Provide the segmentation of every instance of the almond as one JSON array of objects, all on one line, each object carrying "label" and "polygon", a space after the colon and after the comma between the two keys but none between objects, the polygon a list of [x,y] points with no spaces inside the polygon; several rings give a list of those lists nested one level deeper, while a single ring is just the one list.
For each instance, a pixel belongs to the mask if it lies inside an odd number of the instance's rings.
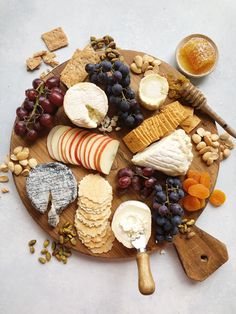
[{"label": "almond", "polygon": [[14,172],[14,163],[11,161],[9,161],[7,165],[10,171],[13,172]]},{"label": "almond", "polygon": [[28,158],[29,156],[29,152],[27,151],[22,150],[22,151],[17,154],[17,159],[20,160],[24,160]]},{"label": "almond", "polygon": [[201,141],[201,136],[197,134],[193,134],[192,136],[192,140],[195,144],[199,144]]},{"label": "almond", "polygon": [[14,174],[18,176],[22,171],[22,166],[20,164],[16,164],[14,168]]},{"label": "almond", "polygon": [[219,137],[219,135],[217,134],[212,134],[211,136],[211,140],[214,141],[218,141]]},{"label": "almond", "polygon": [[203,160],[206,161],[210,158],[208,157],[211,157],[212,153],[211,152],[207,152],[203,154],[202,157]]},{"label": "almond", "polygon": [[35,168],[36,167],[38,163],[36,159],[34,158],[30,158],[32,159],[29,159],[28,163],[31,168]]},{"label": "almond", "polygon": [[227,147],[225,150],[224,148],[223,154],[224,158],[228,158],[230,156],[231,152]]},{"label": "almond", "polygon": [[142,72],[145,72],[147,69],[149,65],[150,64],[146,61],[144,62],[143,63],[142,68]]},{"label": "almond", "polygon": [[226,132],[222,134],[221,133],[220,138],[221,140],[225,141],[230,138],[230,135]]},{"label": "almond", "polygon": [[14,148],[13,152],[16,156],[17,154],[18,153],[23,150],[23,147],[22,146],[18,146]]},{"label": "almond", "polygon": [[198,133],[196,134],[199,134],[202,138],[204,136],[206,132],[205,131],[203,128],[198,128],[196,132]]},{"label": "almond", "polygon": [[135,63],[132,63],[130,67],[130,68],[132,71],[133,72],[136,74],[141,74],[141,72],[142,72],[140,68],[139,69]]},{"label": "almond", "polygon": [[212,142],[210,136],[206,135],[203,137],[203,138],[205,142],[208,146],[212,146]]}]

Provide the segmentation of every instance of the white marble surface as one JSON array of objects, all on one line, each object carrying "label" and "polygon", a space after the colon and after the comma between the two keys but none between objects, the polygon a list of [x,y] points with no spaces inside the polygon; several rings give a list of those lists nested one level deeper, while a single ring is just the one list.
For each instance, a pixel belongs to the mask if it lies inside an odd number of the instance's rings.
[{"label": "white marble surface", "polygon": [[[31,256],[26,249],[28,240],[34,238],[38,239],[38,250],[46,235],[35,223],[25,209],[11,180],[7,185],[11,189],[9,194],[0,196],[0,232],[1,236],[0,255],[0,314],[36,314],[43,313],[60,314],[69,313],[92,314],[129,314],[133,313],[194,314],[200,313],[207,314],[236,313],[236,259],[235,226],[236,215],[235,204],[236,169],[236,156],[234,152],[230,159],[221,164],[217,187],[225,191],[227,195],[227,201],[222,207],[215,209],[209,205],[196,224],[228,245],[229,261],[203,283],[192,282],[185,276],[173,246],[168,247],[165,255],[153,254],[151,258],[151,265],[157,288],[155,294],[146,297],[139,294],[137,287],[137,273],[135,261],[111,262],[101,262],[75,253],[66,266],[54,260],[44,267],[38,263],[35,255]],[[90,35],[102,35],[108,33],[114,36],[119,45],[124,48],[144,51],[157,56],[172,64],[176,44],[185,36],[192,33],[203,33],[213,38],[219,47],[220,57],[218,65],[213,74],[198,83],[207,96],[214,109],[236,128],[235,87],[236,60],[235,56],[236,42],[235,32],[236,28],[236,2],[232,0],[221,1],[211,0],[139,1],[106,1],[77,0],[61,1],[0,0],[0,161],[8,151],[12,125],[15,118],[15,108],[21,104],[24,96],[24,90],[29,87],[37,72],[30,73],[25,70],[24,60],[34,52],[45,47],[39,36],[44,32],[61,25],[69,37],[69,46],[56,52],[60,61],[68,60],[75,48],[85,46]]]}]

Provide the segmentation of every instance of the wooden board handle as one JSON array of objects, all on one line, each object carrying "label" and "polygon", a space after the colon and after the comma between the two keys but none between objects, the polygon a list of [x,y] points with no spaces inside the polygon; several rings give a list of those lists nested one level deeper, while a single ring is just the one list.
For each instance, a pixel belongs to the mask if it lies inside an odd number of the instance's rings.
[{"label": "wooden board handle", "polygon": [[228,260],[228,255],[227,250],[225,244],[224,244],[212,236],[208,234],[199,228],[193,225],[192,230],[197,234],[190,239],[186,239],[185,235],[178,234],[174,240],[174,245],[176,249],[181,262],[186,273],[188,277],[199,282],[204,280],[215,271]]},{"label": "wooden board handle", "polygon": [[150,258],[148,253],[146,252],[142,252],[138,253],[136,258],[138,270],[138,277],[139,291],[144,295],[148,295],[152,294],[155,290],[155,284],[152,275],[150,265]]}]

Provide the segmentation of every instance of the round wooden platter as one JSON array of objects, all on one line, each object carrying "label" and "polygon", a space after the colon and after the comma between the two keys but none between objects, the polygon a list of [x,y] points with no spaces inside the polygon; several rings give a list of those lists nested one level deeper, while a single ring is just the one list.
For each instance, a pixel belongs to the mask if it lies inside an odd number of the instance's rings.
[{"label": "round wooden platter", "polygon": [[[44,231],[55,240],[58,240],[58,230],[67,220],[73,224],[75,212],[77,208],[77,200],[69,205],[60,216],[60,221],[57,227],[53,229],[48,225],[47,218],[47,213],[41,214],[33,208],[26,194],[25,184],[26,178],[22,176],[14,176],[14,181],[21,199],[29,213],[33,218],[37,224],[41,226]],[[122,130],[118,132],[113,132],[108,135],[120,141],[120,147],[112,168],[110,173],[106,178],[113,187],[113,193],[112,212],[114,212],[121,202],[129,200],[141,200],[137,194],[131,191],[122,196],[117,196],[115,190],[117,182],[116,177],[118,169],[125,167],[129,165],[132,154],[124,144],[122,138],[128,131]],[[90,251],[79,241],[75,247],[71,246],[72,249],[87,255],[111,259],[128,258],[136,256],[136,250],[126,248],[116,240],[115,240],[111,251],[100,255],[94,254]],[[49,156],[46,145],[47,135],[41,137],[34,143],[30,147],[30,156],[35,157],[39,163],[46,163],[54,161]],[[194,159],[190,168],[196,170],[209,172],[212,180],[212,188],[214,187],[217,177],[220,163],[216,162],[209,167],[203,162],[193,146]],[[216,125],[209,117],[198,112],[198,116],[200,117],[202,122],[198,127],[201,126],[213,133],[217,133]],[[176,78],[180,73],[164,61],[160,66],[160,75],[172,74]],[[87,174],[93,172],[80,167],[69,165],[78,182]],[[10,147],[11,151],[17,146],[30,146],[24,140],[16,135],[13,130]],[[72,125],[68,118],[64,115],[63,108],[60,108],[56,116],[55,124],[59,124]],[[127,50],[120,51],[124,57],[127,64],[131,64],[135,55],[142,55],[145,53]],[[165,245],[156,244],[153,231],[147,246],[149,252],[157,250]],[[137,92],[140,80],[144,75],[134,75],[131,71],[131,87]],[[54,75],[59,76],[66,64],[66,62],[54,69],[48,74],[47,78]],[[193,218],[197,219],[203,210],[191,214],[187,214],[188,218]],[[145,111],[145,118],[150,116],[155,112]],[[167,98],[165,105],[173,101]],[[150,206],[151,204],[151,196],[149,201],[144,201]],[[107,114],[112,115],[112,107]],[[160,173],[160,179],[163,179],[163,175]],[[90,130],[93,132],[99,132],[96,130]]]}]

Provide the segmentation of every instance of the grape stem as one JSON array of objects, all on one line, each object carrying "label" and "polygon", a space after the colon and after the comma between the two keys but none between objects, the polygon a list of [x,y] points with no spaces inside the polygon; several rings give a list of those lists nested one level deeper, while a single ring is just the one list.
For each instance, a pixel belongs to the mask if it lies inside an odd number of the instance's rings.
[{"label": "grape stem", "polygon": [[39,107],[43,108],[39,105],[39,98],[42,94],[44,91],[44,82],[42,82],[37,88],[36,90],[39,91],[38,95],[37,95],[33,111],[32,111],[26,124],[26,128],[28,128],[28,125],[34,122],[31,121],[34,116],[34,121],[35,119],[35,114],[38,107]]}]

